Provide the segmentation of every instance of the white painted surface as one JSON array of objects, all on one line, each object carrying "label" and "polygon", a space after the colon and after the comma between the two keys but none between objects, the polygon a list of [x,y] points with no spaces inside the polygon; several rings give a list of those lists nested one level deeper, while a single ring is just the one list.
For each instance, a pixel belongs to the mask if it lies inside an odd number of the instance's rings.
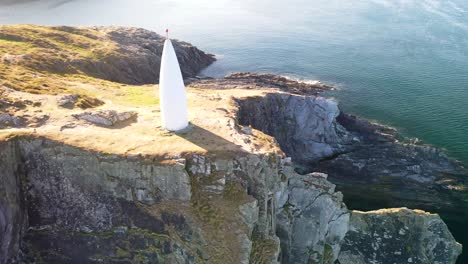
[{"label": "white painted surface", "polygon": [[179,64],[173,47],[170,39],[166,39],[161,60],[160,77],[160,108],[163,128],[172,131],[182,130],[188,126],[187,101],[185,88]]}]

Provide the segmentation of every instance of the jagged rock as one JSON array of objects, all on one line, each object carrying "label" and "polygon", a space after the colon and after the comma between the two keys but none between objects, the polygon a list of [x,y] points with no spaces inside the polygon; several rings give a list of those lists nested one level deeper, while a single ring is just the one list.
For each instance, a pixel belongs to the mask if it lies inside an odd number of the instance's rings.
[{"label": "jagged rock", "polygon": [[49,116],[44,114],[37,115],[33,116],[27,115],[23,115],[17,116],[6,113],[0,113],[0,129],[12,127],[14,128],[25,127],[38,127],[44,124],[49,118]]},{"label": "jagged rock", "polygon": [[247,226],[249,230],[249,236],[251,235],[256,223],[257,223],[258,219],[259,208],[258,207],[258,202],[259,201],[255,200],[254,201],[243,204],[239,206],[239,210],[243,221]]},{"label": "jagged rock", "polygon": [[20,247],[20,242],[27,229],[27,214],[22,193],[22,185],[19,176],[19,159],[15,144],[14,142],[0,142],[0,229],[0,263],[14,263]]},{"label": "jagged rock", "polygon": [[242,72],[240,73],[234,73],[220,79],[206,78],[191,83],[191,86],[201,88],[207,89],[211,88],[216,89],[236,89],[243,88],[254,89],[273,88],[294,94],[307,95],[317,95],[325,91],[334,89],[333,88],[318,81],[305,81],[303,82],[294,80],[286,77],[270,74],[262,74],[247,72]]},{"label": "jagged rock", "polygon": [[241,255],[239,264],[249,264],[250,262],[250,253],[252,249],[252,242],[246,234],[242,233],[238,235],[238,239],[240,243]]},{"label": "jagged rock", "polygon": [[[7,53],[0,57],[0,61],[7,66],[25,66],[29,69],[58,73],[62,74],[67,73],[73,74],[82,73],[93,77],[126,84],[158,84],[161,58],[165,37],[151,31],[140,28],[124,27],[80,27],[58,26],[53,27],[41,26],[14,26],[4,25],[0,31],[1,39],[20,41],[36,48],[35,52],[29,52],[25,54],[16,54],[7,49]],[[184,78],[195,77],[198,72],[215,61],[214,55],[207,54],[190,44],[182,41],[172,40],[181,67],[181,71]],[[76,54],[76,49],[82,49],[90,52],[90,56],[81,54],[81,56]],[[52,39],[63,44],[59,48]]]},{"label": "jagged rock", "polygon": [[137,113],[132,111],[126,112],[118,112],[114,110],[98,110],[100,111],[89,112],[85,112],[78,114],[73,115],[75,118],[87,121],[94,124],[101,126],[108,127],[133,119],[137,117]]},{"label": "jagged rock", "polygon": [[11,115],[7,113],[0,113],[0,130],[1,128],[14,127],[19,127],[23,125],[23,123],[21,119],[13,115]]},{"label": "jagged rock", "polygon": [[445,224],[437,214],[432,214],[417,210],[410,210],[406,208],[398,209],[384,209],[367,212],[353,211],[350,220],[350,229],[346,235],[341,250],[338,261],[342,264],[358,264],[377,263],[381,264],[404,263],[431,263],[436,264],[455,263],[462,250],[462,246],[456,242]]},{"label": "jagged rock", "polygon": [[73,108],[75,104],[78,100],[78,95],[63,95],[57,99],[57,102],[58,106],[69,108]]},{"label": "jagged rock", "polygon": [[253,135],[253,132],[251,127],[249,126],[245,126],[241,128],[241,131],[245,134],[249,135]]},{"label": "jagged rock", "polygon": [[[106,34],[109,39],[116,43],[119,49],[118,56],[111,56],[103,58],[102,60],[91,63],[88,61],[75,61],[74,64],[84,69],[92,75],[100,74],[102,78],[114,81],[131,84],[144,84],[157,83],[159,80],[160,63],[163,46],[165,38],[154,32],[140,28],[118,27],[94,27],[92,28]],[[184,78],[196,76],[199,71],[215,61],[214,56],[206,53],[186,42],[173,40],[173,44],[181,67],[181,71]]]},{"label": "jagged rock", "polygon": [[297,175],[289,179],[289,183],[287,188],[288,194],[288,198],[284,205],[278,210],[277,229],[277,233],[281,242],[282,263],[333,263],[337,258],[340,251],[340,245],[348,229],[349,215],[347,208],[342,202],[342,196],[334,190],[335,186],[329,182],[321,175],[308,174],[310,175]]},{"label": "jagged rock", "polygon": [[274,93],[276,94],[268,94],[264,97],[257,97],[238,100],[240,108],[239,113],[239,122],[244,125],[249,125],[267,134],[274,136],[280,145],[283,151],[293,158],[294,161],[301,163],[306,163],[314,161],[340,153],[347,149],[346,145],[350,144],[351,141],[346,130],[335,121],[340,112],[338,108],[337,102],[320,97],[310,96],[305,97],[296,95]]},{"label": "jagged rock", "polygon": [[245,98],[238,101],[240,109],[238,114],[241,125],[250,125],[255,128],[275,137],[284,152],[292,157],[301,173],[320,172],[328,174],[328,179],[337,185],[344,194],[345,202],[351,207],[366,210],[406,206],[439,213],[451,221],[451,226],[461,226],[468,217],[465,198],[468,194],[468,181],[467,172],[460,163],[450,159],[442,150],[430,146],[397,140],[402,138],[395,129],[372,123],[362,119],[339,112],[337,107],[326,108],[314,102],[314,97],[303,97],[286,94],[274,94],[263,97]]},{"label": "jagged rock", "polygon": [[414,144],[407,142],[396,141],[398,135],[396,130],[341,113],[337,119],[353,136],[358,139],[348,151],[339,155],[324,159],[310,166],[310,171],[319,171],[329,174],[329,180],[336,184],[345,195],[345,201],[349,206],[363,210],[368,210],[406,206],[439,213],[443,215],[454,215],[454,219],[467,219],[468,214],[465,208],[465,198],[468,194],[468,190],[464,188],[468,183],[467,171],[457,162],[451,159],[441,150],[431,146]]},{"label": "jagged rock", "polygon": [[76,106],[85,109],[100,106],[104,104],[104,102],[96,98],[84,95],[70,94],[72,95],[64,95],[57,98],[57,105],[61,107],[68,108],[73,108]]},{"label": "jagged rock", "polygon": [[[137,203],[153,204],[168,201],[186,202],[191,199],[190,182],[183,164],[162,165],[158,164],[148,164],[141,160],[129,160],[125,157],[120,157],[91,152],[67,146],[50,140],[38,139],[19,139],[7,142],[0,142],[0,211],[0,263],[16,263],[21,237],[23,237],[21,263],[34,263],[34,256],[29,254],[34,248],[46,263],[62,263],[64,255],[79,263],[87,263],[98,257],[104,262],[121,260],[142,254],[138,258],[157,260],[163,263],[194,263],[194,256],[181,245],[167,236],[167,226],[171,226],[185,239],[198,243],[199,236],[196,229],[192,230],[185,218],[172,211],[164,211],[161,217],[154,217]],[[158,253],[153,251],[154,246],[162,250]],[[129,232],[120,232],[124,226]],[[52,252],[63,252],[62,256]],[[23,238],[27,230],[27,239]],[[144,194],[138,195],[142,189]]]}]

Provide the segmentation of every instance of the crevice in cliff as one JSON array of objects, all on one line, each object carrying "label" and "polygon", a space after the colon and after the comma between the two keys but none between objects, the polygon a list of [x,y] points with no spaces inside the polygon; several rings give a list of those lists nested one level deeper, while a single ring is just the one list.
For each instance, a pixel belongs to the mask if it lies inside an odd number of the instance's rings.
[{"label": "crevice in cliff", "polygon": [[25,173],[23,164],[17,144],[13,141],[7,142],[0,142],[0,219],[0,263],[14,262],[16,255],[20,248],[21,239],[26,232],[28,219],[26,201],[24,193],[25,188],[23,184],[25,177]]}]

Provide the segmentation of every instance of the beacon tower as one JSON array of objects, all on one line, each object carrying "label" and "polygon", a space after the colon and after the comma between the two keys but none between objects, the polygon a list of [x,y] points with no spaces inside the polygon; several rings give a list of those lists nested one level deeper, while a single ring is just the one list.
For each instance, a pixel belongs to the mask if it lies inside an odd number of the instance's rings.
[{"label": "beacon tower", "polygon": [[164,45],[161,61],[159,86],[160,98],[160,108],[162,123],[162,127],[170,131],[175,131],[183,129],[188,126],[188,122],[187,103],[186,92],[180,68],[176,54],[171,41],[168,36],[168,30],[166,30],[166,39]]}]

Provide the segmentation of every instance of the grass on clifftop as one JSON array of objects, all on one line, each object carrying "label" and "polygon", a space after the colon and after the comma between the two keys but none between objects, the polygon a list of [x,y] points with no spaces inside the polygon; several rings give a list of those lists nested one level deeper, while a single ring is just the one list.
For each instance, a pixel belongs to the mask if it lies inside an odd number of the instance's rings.
[{"label": "grass on clifftop", "polygon": [[108,39],[105,33],[88,28],[62,27],[53,27],[30,25],[0,25],[0,87],[4,86],[18,91],[36,94],[49,94],[53,95],[69,93],[81,95],[88,98],[98,97],[106,92],[110,92],[113,100],[120,103],[142,106],[151,106],[158,105],[159,101],[155,95],[153,86],[135,86],[127,85],[96,78],[87,74],[84,70],[89,65],[113,56],[118,56],[116,43]]},{"label": "grass on clifftop", "polygon": [[52,27],[29,25],[2,25],[0,29],[0,86],[4,86],[21,91],[38,94],[56,94],[68,92],[71,81],[93,80],[82,69],[88,64],[116,54],[117,46],[113,42],[106,39],[104,34],[96,30],[66,27]]}]

